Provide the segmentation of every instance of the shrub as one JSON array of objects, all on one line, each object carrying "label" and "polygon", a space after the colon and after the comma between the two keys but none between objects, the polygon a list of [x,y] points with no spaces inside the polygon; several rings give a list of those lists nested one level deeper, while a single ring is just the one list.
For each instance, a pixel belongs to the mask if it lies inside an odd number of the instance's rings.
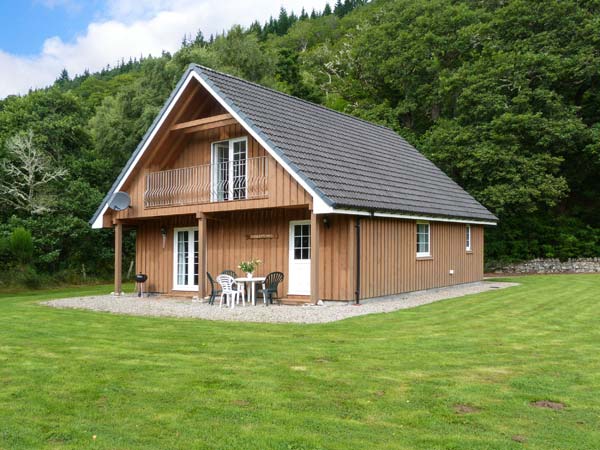
[{"label": "shrub", "polygon": [[19,227],[14,229],[10,237],[9,244],[11,252],[17,263],[21,265],[27,265],[32,261],[34,248],[31,233],[23,227]]},{"label": "shrub", "polygon": [[33,289],[37,289],[41,287],[42,283],[42,278],[36,271],[33,267],[28,266],[20,270],[15,273],[16,283],[27,288]]}]

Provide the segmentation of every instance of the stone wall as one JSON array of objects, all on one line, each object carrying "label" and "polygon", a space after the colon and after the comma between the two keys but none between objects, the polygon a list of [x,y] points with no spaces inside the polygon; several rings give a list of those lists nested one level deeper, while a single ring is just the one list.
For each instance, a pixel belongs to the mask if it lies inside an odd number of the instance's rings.
[{"label": "stone wall", "polygon": [[578,258],[565,261],[557,259],[535,259],[530,261],[509,265],[495,270],[495,273],[522,274],[543,273],[600,273],[600,258]]}]

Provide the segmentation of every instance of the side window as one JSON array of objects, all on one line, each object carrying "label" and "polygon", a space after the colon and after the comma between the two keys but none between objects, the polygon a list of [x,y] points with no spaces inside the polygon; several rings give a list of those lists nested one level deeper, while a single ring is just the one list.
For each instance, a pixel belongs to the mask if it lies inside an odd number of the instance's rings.
[{"label": "side window", "polygon": [[472,250],[471,239],[471,226],[467,224],[466,227],[466,251],[470,251]]},{"label": "side window", "polygon": [[430,224],[423,222],[417,222],[416,244],[417,248],[417,257],[427,257],[431,256],[430,249]]}]

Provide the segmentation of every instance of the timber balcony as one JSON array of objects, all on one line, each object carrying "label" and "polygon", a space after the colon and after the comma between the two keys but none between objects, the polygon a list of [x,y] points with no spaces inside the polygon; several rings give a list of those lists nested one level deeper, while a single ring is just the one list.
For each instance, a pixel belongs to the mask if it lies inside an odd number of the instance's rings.
[{"label": "timber balcony", "polygon": [[257,157],[162,171],[147,174],[144,195],[144,208],[152,208],[251,199],[268,197],[268,160],[266,156]]}]

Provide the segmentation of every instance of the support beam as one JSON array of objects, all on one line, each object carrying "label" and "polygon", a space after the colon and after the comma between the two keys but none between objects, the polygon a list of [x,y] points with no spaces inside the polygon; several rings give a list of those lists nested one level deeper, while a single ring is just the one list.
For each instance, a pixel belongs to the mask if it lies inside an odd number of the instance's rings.
[{"label": "support beam", "polygon": [[207,267],[207,219],[204,213],[197,213],[198,223],[198,299],[201,300],[205,297],[206,293]]},{"label": "support beam", "polygon": [[311,213],[311,275],[310,279],[311,285],[311,303],[317,304],[319,300],[319,291],[320,281],[319,279],[320,271],[319,267],[320,263],[319,259],[320,253],[320,219],[318,215]]},{"label": "support beam", "polygon": [[232,118],[233,119],[227,119],[200,125],[195,126],[188,128],[183,129],[182,132],[185,134],[190,134],[222,127],[238,124],[236,120]]},{"label": "support beam", "polygon": [[172,131],[182,130],[209,124],[226,120],[234,118],[228,113],[224,113],[226,114],[222,114],[203,118],[185,122],[179,123],[171,127]]},{"label": "support beam", "polygon": [[122,223],[118,222],[114,226],[114,232],[115,246],[114,253],[115,257],[114,268],[114,294],[118,296],[122,293],[122,247],[123,227]]}]

